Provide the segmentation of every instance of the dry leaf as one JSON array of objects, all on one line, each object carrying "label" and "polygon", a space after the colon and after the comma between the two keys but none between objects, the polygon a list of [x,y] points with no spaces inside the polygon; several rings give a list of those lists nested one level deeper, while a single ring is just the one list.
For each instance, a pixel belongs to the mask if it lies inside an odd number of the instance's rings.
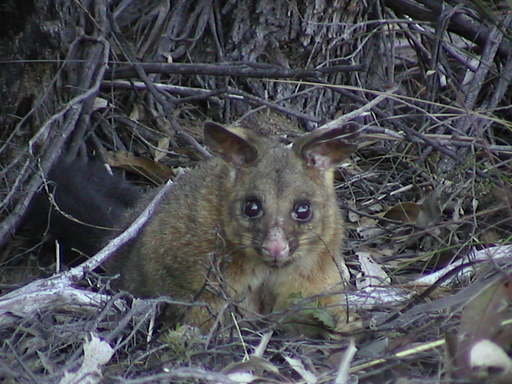
[{"label": "dry leaf", "polygon": [[356,254],[358,256],[362,271],[360,276],[356,279],[356,283],[357,289],[362,289],[371,286],[380,286],[384,284],[388,284],[392,281],[387,274],[378,263],[374,260],[369,252],[365,251],[357,251]]},{"label": "dry leaf", "polygon": [[237,383],[244,384],[252,383],[254,381],[259,379],[259,378],[248,372],[233,372],[235,373],[228,374],[227,377],[231,380]]},{"label": "dry leaf", "polygon": [[291,367],[302,377],[307,384],[316,384],[318,381],[317,377],[312,373],[305,368],[302,362],[298,359],[294,358],[284,355],[285,360],[286,360]]},{"label": "dry leaf", "polygon": [[475,375],[482,379],[490,377],[490,372],[500,372],[500,377],[506,376],[512,380],[512,360],[499,345],[490,341],[491,340],[484,339],[474,344],[471,349],[469,355],[469,362],[473,376]]},{"label": "dry leaf", "polygon": [[439,221],[441,214],[439,199],[439,193],[435,191],[427,196],[421,204],[413,202],[400,202],[388,210],[383,217],[389,219],[410,224],[414,224],[419,227],[424,228],[433,225]]},{"label": "dry leaf", "polygon": [[108,101],[105,99],[100,97],[96,97],[94,100],[93,105],[93,111],[95,111],[107,108],[108,106]]},{"label": "dry leaf", "polygon": [[504,351],[512,344],[512,329],[509,320],[512,315],[512,280],[507,277],[500,277],[485,285],[478,295],[467,303],[462,313],[460,325],[455,343],[451,342],[451,360],[454,365],[454,374],[459,378],[480,379],[485,378],[491,383],[503,383],[512,382],[512,363]]},{"label": "dry leaf", "polygon": [[421,208],[416,220],[415,224],[419,227],[425,228],[433,225],[439,222],[441,217],[440,198],[440,190],[435,190],[425,197],[421,205]]},{"label": "dry leaf", "polygon": [[109,362],[114,352],[113,348],[106,342],[101,340],[93,334],[91,334],[91,340],[83,344],[84,356],[82,364],[78,371],[74,372],[65,372],[64,377],[61,379],[60,384],[97,384],[102,378],[100,367]]},{"label": "dry leaf", "polygon": [[401,202],[390,208],[386,213],[382,216],[387,219],[393,220],[405,223],[415,223],[421,209],[421,205],[413,202]]},{"label": "dry leaf", "polygon": [[131,120],[138,121],[142,120],[141,116],[142,116],[146,113],[144,113],[142,105],[138,103],[135,103],[129,115],[129,117]]},{"label": "dry leaf", "polygon": [[107,160],[108,164],[114,167],[118,167],[132,171],[136,171],[157,185],[162,184],[171,178],[175,176],[174,172],[169,167],[146,158],[138,157],[129,152],[123,151],[116,152],[107,152]]},{"label": "dry leaf", "polygon": [[384,233],[383,229],[377,225],[377,220],[372,218],[366,217],[362,217],[359,221],[359,225],[357,228],[357,233],[364,239],[373,239],[379,236]]},{"label": "dry leaf", "polygon": [[262,358],[253,355],[246,361],[238,362],[234,362],[227,365],[222,371],[222,373],[227,374],[239,373],[251,371],[257,372],[259,374],[266,372],[271,372],[278,375],[279,371],[278,368],[270,362]]},{"label": "dry leaf", "polygon": [[157,162],[166,157],[167,155],[166,151],[167,152],[169,148],[170,138],[168,137],[164,137],[160,139],[159,138],[157,145],[157,149],[155,149],[154,154],[154,161]]},{"label": "dry leaf", "polygon": [[[353,223],[357,222],[360,218],[360,215],[355,212],[351,209],[349,209],[347,212],[347,216],[348,222]],[[351,200],[348,204],[350,208],[355,208],[356,208],[355,203],[352,201]]]},{"label": "dry leaf", "polygon": [[489,285],[485,286],[477,296],[467,304],[462,314],[459,332],[473,340],[482,339],[493,339],[501,329],[501,322],[506,319],[506,315],[510,314],[511,294],[512,281],[500,278]]}]

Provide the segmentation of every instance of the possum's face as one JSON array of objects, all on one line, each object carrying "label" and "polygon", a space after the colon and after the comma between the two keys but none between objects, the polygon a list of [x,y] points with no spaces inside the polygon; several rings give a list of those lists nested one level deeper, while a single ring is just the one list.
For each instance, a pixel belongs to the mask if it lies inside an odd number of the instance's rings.
[{"label": "possum's face", "polygon": [[[352,152],[353,146],[343,141],[336,141],[336,146],[327,145],[322,136],[317,147],[315,137],[305,136],[292,146],[287,146],[277,143],[221,129],[220,137],[223,141],[216,137],[217,150],[232,168],[226,192],[226,202],[222,225],[225,239],[233,251],[246,257],[253,257],[271,267],[282,267],[298,262],[303,263],[306,269],[310,259],[319,253],[333,255],[337,253],[343,236],[342,221],[337,205],[333,186],[332,167],[335,163]],[[220,129],[216,126],[211,128]]]},{"label": "possum's face", "polygon": [[[230,243],[240,247],[244,254],[253,255],[271,267],[283,267],[298,259],[305,258],[310,254],[316,254],[318,250],[328,247],[325,237],[330,238],[334,231],[341,237],[341,221],[336,202],[330,172],[325,174],[309,169],[304,163],[290,148],[276,147],[263,154],[252,166],[235,170],[235,188],[230,200],[224,226],[225,234]],[[336,253],[336,249],[328,251]]]}]

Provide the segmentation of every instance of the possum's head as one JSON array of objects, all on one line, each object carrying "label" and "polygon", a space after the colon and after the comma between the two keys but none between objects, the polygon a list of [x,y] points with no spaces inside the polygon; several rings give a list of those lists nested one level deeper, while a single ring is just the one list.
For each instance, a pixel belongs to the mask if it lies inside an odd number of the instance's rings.
[{"label": "possum's head", "polygon": [[355,150],[355,145],[347,141],[347,128],[322,129],[303,136],[290,145],[256,135],[248,130],[228,129],[214,123],[206,123],[205,128],[205,139],[208,146],[225,160],[230,170],[226,182],[226,198],[222,221],[224,235],[228,243],[237,249],[236,253],[249,257],[254,257],[272,267],[283,267],[299,261],[307,268],[309,263],[315,263],[317,257],[331,257],[338,253],[343,236],[343,224],[336,201],[333,183],[333,168]]}]

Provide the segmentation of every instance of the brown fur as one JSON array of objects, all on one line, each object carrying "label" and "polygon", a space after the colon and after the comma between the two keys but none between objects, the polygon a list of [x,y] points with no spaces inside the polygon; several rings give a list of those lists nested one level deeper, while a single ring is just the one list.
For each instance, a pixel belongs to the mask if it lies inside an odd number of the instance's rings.
[{"label": "brown fur", "polygon": [[[333,183],[332,167],[351,153],[355,146],[336,138],[341,131],[318,131],[302,137],[290,148],[276,141],[261,137],[242,129],[226,129],[210,122],[205,128],[206,142],[220,157],[207,161],[179,179],[128,255],[120,260],[122,287],[141,296],[168,295],[179,300],[207,302],[215,314],[224,302],[222,295],[230,296],[246,313],[267,313],[288,308],[292,295],[306,297],[344,288],[343,282],[335,261],[339,257],[344,235],[342,218],[337,205]],[[261,249],[263,243],[268,244],[271,227],[277,235],[277,245],[289,245],[290,255],[283,258],[282,264],[273,264]],[[203,307],[194,307],[185,314],[185,322],[204,327],[211,325],[212,313]],[[291,217],[296,201],[310,201],[313,214],[310,222],[298,222]],[[263,214],[257,218],[248,218],[243,212],[244,202],[249,197],[259,198],[263,207]],[[325,296],[320,302],[323,306],[335,302],[339,305],[342,298]],[[343,317],[344,310],[336,309],[336,317]]]}]

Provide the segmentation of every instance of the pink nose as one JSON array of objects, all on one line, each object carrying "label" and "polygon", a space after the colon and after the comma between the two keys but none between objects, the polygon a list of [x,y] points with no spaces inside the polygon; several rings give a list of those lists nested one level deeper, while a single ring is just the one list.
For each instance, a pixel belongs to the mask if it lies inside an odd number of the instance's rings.
[{"label": "pink nose", "polygon": [[272,227],[267,236],[262,244],[262,250],[264,254],[274,261],[282,261],[288,258],[290,251],[288,240],[287,240],[283,230],[278,227]]},{"label": "pink nose", "polygon": [[262,247],[264,253],[271,257],[272,259],[277,260],[281,260],[286,259],[289,255],[289,247],[288,243],[276,242],[269,242],[268,244]]}]

